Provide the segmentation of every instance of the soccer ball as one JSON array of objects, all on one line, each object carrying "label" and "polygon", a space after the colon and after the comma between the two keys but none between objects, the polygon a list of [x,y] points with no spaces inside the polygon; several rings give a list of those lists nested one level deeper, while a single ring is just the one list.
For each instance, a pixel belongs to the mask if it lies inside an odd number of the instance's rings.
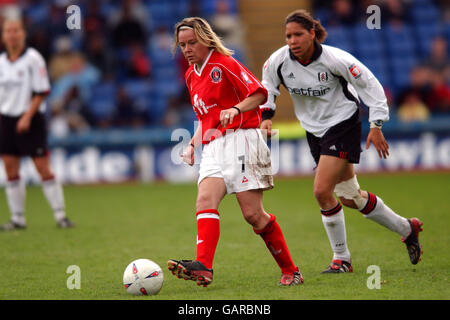
[{"label": "soccer ball", "polygon": [[164,278],[163,273],[159,265],[152,261],[148,259],[138,259],[131,262],[126,268],[124,272],[123,279],[123,283],[125,288],[129,294],[134,295],[155,295],[161,290],[163,283]]}]

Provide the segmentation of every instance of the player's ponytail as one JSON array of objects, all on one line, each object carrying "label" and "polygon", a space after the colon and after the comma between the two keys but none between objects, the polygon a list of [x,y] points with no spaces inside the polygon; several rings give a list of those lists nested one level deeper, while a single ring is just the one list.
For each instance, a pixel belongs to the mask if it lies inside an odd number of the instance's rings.
[{"label": "player's ponytail", "polygon": [[304,29],[308,30],[314,29],[315,33],[315,40],[320,43],[324,42],[327,36],[327,32],[321,24],[320,20],[313,18],[309,12],[303,9],[299,9],[291,13],[287,16],[285,21],[285,25],[291,22],[295,22],[301,25]]},{"label": "player's ponytail", "polygon": [[172,54],[175,54],[179,42],[178,35],[180,30],[187,29],[192,29],[200,43],[210,48],[213,48],[218,51],[218,52],[227,56],[232,56],[234,53],[234,51],[225,47],[221,40],[213,30],[207,21],[202,18],[198,17],[190,17],[184,19],[176,24],[174,30],[174,44],[172,50]]}]

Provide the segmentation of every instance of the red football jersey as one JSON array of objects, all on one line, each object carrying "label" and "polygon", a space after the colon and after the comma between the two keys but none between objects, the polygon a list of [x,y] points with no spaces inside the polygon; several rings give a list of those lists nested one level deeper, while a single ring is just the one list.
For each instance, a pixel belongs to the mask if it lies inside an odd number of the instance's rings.
[{"label": "red football jersey", "polygon": [[256,108],[247,112],[243,112],[235,117],[232,124],[228,124],[225,128],[220,125],[220,111],[234,106],[247,97],[259,91],[263,93],[267,98],[268,92],[261,83],[253,76],[249,70],[232,57],[225,56],[215,50],[211,50],[201,69],[197,71],[192,64],[185,74],[186,83],[190,94],[192,104],[197,117],[202,126],[202,142],[205,144],[222,135],[227,130],[235,130],[241,128],[259,128],[261,120],[260,108]]}]

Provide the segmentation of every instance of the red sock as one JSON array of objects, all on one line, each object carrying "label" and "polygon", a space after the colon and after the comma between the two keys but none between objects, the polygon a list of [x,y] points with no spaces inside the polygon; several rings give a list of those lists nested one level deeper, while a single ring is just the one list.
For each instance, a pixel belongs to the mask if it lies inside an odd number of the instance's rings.
[{"label": "red sock", "polygon": [[215,252],[219,238],[220,233],[220,229],[219,212],[214,209],[210,209],[206,210],[203,210],[196,213],[197,219],[197,255],[196,259],[205,265],[205,267],[211,269],[212,267]]},{"label": "red sock", "polygon": [[264,241],[267,247],[276,261],[280,268],[283,273],[292,273],[299,270],[294,264],[287,246],[281,229],[275,219],[275,215],[269,214],[271,218],[269,222],[264,229],[260,230],[254,230],[255,233],[260,235]]}]

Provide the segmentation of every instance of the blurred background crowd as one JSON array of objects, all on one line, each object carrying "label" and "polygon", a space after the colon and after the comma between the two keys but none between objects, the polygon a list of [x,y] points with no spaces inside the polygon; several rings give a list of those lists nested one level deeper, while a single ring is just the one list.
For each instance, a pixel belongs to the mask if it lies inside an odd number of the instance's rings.
[{"label": "blurred background crowd", "polygon": [[[119,0],[107,1],[81,1],[0,0],[0,11],[3,15],[20,16],[24,19],[28,34],[27,43],[38,50],[46,60],[52,84],[52,91],[47,101],[51,115],[50,134],[61,137],[73,132],[78,132],[96,128],[125,127],[145,127],[157,125],[175,126],[194,121],[194,116],[184,81],[184,73],[188,66],[179,51],[173,58],[172,51],[173,24],[187,16],[206,16],[214,25],[218,32],[237,53],[237,58],[243,60],[239,46],[241,29],[236,21],[237,0],[211,0],[187,1],[183,0],[161,1]],[[81,8],[81,30],[69,30],[66,24],[68,16],[67,7],[73,3]]]},{"label": "blurred background crowd", "polygon": [[[94,129],[122,128],[181,127],[190,125],[195,119],[184,82],[184,73],[188,66],[180,52],[172,57],[173,24],[187,16],[200,16],[206,18],[229,47],[236,51],[235,57],[244,63],[251,59],[246,39],[253,36],[245,33],[246,20],[240,16],[240,0],[130,0],[78,1],[0,0],[0,16],[15,15],[23,17],[28,31],[28,45],[36,48],[46,59],[53,88],[48,99],[51,136],[64,137],[74,132],[82,132]],[[394,121],[427,121],[431,117],[450,113],[450,63],[448,51],[450,40],[450,2],[445,0],[395,0],[373,1],[337,0],[329,1],[311,1],[313,14],[319,18],[329,33],[325,43],[349,51],[370,68],[385,88]],[[66,8],[72,4],[79,5],[82,16],[80,30],[68,30],[66,23],[68,15]],[[381,9],[381,29],[368,30],[366,7],[376,3]],[[252,1],[257,5],[264,1]],[[254,66],[255,72],[262,66]],[[278,36],[283,41],[283,33]]]},{"label": "blurred background crowd", "polygon": [[[446,0],[391,0],[369,1],[335,0],[333,1],[314,1],[315,7],[315,14],[327,28],[328,36],[326,43],[347,50],[368,66],[377,77],[385,89],[391,109],[391,116],[402,122],[426,121],[433,115],[450,114],[450,57],[448,53],[450,40],[450,2]],[[380,29],[368,29],[365,21],[369,15],[366,10],[372,3],[379,6],[381,10]]]}]

